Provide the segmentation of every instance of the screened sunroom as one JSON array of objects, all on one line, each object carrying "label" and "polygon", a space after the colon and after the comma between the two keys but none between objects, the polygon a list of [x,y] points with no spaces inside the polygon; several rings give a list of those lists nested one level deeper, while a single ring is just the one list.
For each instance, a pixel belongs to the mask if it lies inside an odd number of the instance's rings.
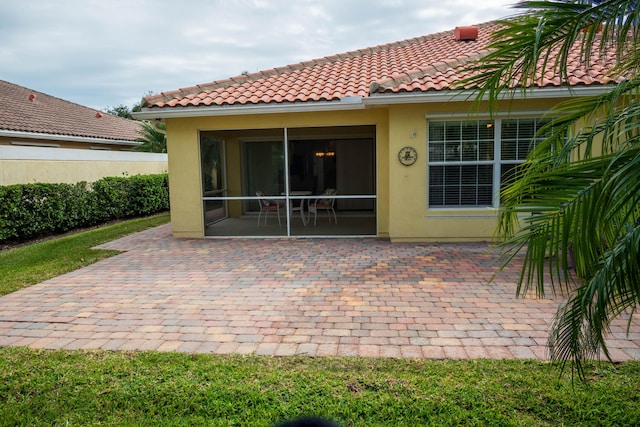
[{"label": "screened sunroom", "polygon": [[376,151],[375,126],[337,126],[332,127],[280,128],[213,131],[200,131],[199,135],[204,235],[210,237],[287,237],[376,236]]}]

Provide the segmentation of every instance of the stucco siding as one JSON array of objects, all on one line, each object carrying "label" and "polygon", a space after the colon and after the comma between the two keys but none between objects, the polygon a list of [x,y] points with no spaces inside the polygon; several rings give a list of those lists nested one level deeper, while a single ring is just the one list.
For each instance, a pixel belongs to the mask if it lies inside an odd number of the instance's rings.
[{"label": "stucco siding", "polygon": [[191,126],[188,120],[167,120],[167,150],[169,158],[169,179],[171,214],[172,218],[171,224],[174,237],[189,238],[203,237],[204,231],[202,200],[202,190],[200,176],[200,161],[198,141],[198,128]]},{"label": "stucco siding", "polygon": [[[384,106],[364,110],[212,117],[171,118],[167,121],[173,231],[176,237],[203,237],[204,233],[199,151],[199,133],[205,131],[235,131],[265,129],[303,128],[372,125],[376,125],[376,194],[377,236],[388,237],[393,241],[479,241],[492,239],[497,223],[498,207],[480,207],[436,209],[428,207],[428,149],[427,132],[429,120],[476,120],[475,116],[469,114],[471,104],[466,102],[440,102]],[[512,116],[541,117],[559,100],[516,100],[504,103],[494,110],[496,115],[505,118]],[[240,142],[232,132],[226,142],[226,153],[228,187],[229,193],[240,194],[241,168]],[[417,151],[417,160],[413,165],[405,166],[398,159],[398,152],[409,145]],[[240,202],[229,201],[229,211],[240,209]],[[488,113],[484,113],[484,118],[489,119]],[[480,105],[480,109],[486,110],[486,106]]]},{"label": "stucco siding", "polygon": [[[476,116],[470,115],[470,103],[432,103],[428,104],[408,104],[389,107],[389,153],[390,158],[389,171],[389,236],[392,241],[487,241],[492,239],[496,230],[498,208],[482,208],[429,209],[428,201],[428,155],[427,124],[430,119],[443,120],[474,120]],[[507,110],[516,115],[524,114],[538,117],[544,115],[558,99],[552,103],[546,100],[504,102],[495,109],[496,116],[508,117]],[[400,148],[410,146],[416,149],[418,156],[416,163],[410,166],[404,166],[398,161],[397,156]],[[487,107],[480,105],[481,109],[486,111]]]}]

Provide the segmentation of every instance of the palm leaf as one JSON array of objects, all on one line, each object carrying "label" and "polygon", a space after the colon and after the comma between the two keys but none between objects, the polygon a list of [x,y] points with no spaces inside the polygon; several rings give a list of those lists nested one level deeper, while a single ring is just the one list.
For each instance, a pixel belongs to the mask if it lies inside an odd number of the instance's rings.
[{"label": "palm leaf", "polygon": [[553,70],[561,83],[567,84],[571,69],[604,61],[616,61],[609,78],[617,83],[600,96],[572,99],[559,105],[550,112],[551,122],[541,129],[539,136],[546,138],[530,154],[518,171],[517,178],[503,188],[497,235],[502,241],[503,267],[511,262],[519,253],[524,252],[524,259],[517,290],[518,296],[533,291],[543,297],[548,290],[569,295],[568,302],[560,308],[553,323],[549,342],[552,358],[564,365],[571,361],[579,375],[583,376],[582,361],[608,355],[605,339],[613,319],[625,313],[632,317],[640,298],[640,109],[637,101],[640,90],[639,65],[640,9],[635,1],[607,0],[601,1],[526,1],[516,5],[527,12],[502,22],[486,55],[479,63],[469,68],[472,76],[459,83],[462,88],[476,88],[475,103],[488,99],[492,112],[500,100],[520,95],[526,96],[533,87],[541,84],[544,71]]},{"label": "palm leaf", "polygon": [[138,148],[139,151],[162,153],[167,153],[166,142],[165,124],[161,123],[157,125],[144,121],[141,124],[141,130],[139,131],[140,137],[135,140],[142,143]]}]

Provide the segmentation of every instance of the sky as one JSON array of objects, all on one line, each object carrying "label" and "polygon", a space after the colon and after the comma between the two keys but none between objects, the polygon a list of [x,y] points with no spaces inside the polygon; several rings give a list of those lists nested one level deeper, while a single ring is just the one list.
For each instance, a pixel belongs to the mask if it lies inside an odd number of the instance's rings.
[{"label": "sky", "polygon": [[511,7],[517,0],[1,0],[0,5],[0,79],[99,110],[122,105],[131,107],[147,94],[170,91],[236,76],[244,72],[254,72],[424,35],[511,16],[516,12]]}]

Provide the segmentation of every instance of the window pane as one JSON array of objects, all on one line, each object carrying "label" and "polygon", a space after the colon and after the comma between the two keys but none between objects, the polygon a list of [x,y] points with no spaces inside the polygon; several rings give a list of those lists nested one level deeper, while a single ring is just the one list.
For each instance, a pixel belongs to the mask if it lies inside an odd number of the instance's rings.
[{"label": "window pane", "polygon": [[429,185],[442,186],[444,183],[444,166],[429,166]]},{"label": "window pane", "polygon": [[429,162],[437,162],[444,161],[444,142],[433,142],[429,141]]},{"label": "window pane", "polygon": [[530,140],[519,140],[517,144],[517,159],[520,160],[525,160],[527,156],[534,144],[534,140],[528,139]]},{"label": "window pane", "polygon": [[493,195],[492,197],[493,191],[492,186],[488,185],[478,186],[478,197],[476,202],[478,206],[488,206],[486,207],[492,206],[493,202]]},{"label": "window pane", "polygon": [[476,187],[474,186],[465,186],[461,187],[460,194],[460,200],[459,204],[462,206],[471,206],[476,205],[477,196]]},{"label": "window pane", "polygon": [[516,179],[519,164],[503,164],[501,167],[501,188],[509,184]]},{"label": "window pane", "polygon": [[436,207],[440,207],[444,206],[444,186],[434,186],[430,187],[429,198],[429,206]]},{"label": "window pane", "polygon": [[518,137],[519,119],[512,119],[510,120],[502,120],[501,157],[504,160],[514,160],[518,158]]},{"label": "window pane", "polygon": [[494,144],[493,140],[489,141],[480,141],[479,144],[479,160],[493,160],[494,158]]},{"label": "window pane", "polygon": [[462,145],[462,161],[477,161],[478,153],[478,141],[464,141]]},{"label": "window pane", "polygon": [[478,138],[478,122],[473,122],[471,123],[465,123],[461,125],[462,133],[462,141],[476,141]]},{"label": "window pane", "polygon": [[444,122],[429,122],[429,132],[428,137],[430,142],[437,142],[444,141],[444,134],[445,126]]},{"label": "window pane", "polygon": [[530,140],[534,137],[535,133],[535,119],[518,119],[518,129],[517,138],[521,140],[523,139]]},{"label": "window pane", "polygon": [[502,120],[501,133],[503,142],[506,139],[513,140],[517,140],[517,136],[518,120],[510,120],[504,119]]},{"label": "window pane", "polygon": [[478,165],[477,180],[478,184],[491,185],[493,181],[493,165]]},{"label": "window pane", "polygon": [[478,121],[478,140],[487,140],[494,141],[494,129],[495,129],[493,121]]},{"label": "window pane", "polygon": [[460,187],[455,186],[457,187],[448,187],[445,189],[444,202],[445,206],[460,206],[460,193],[459,195]]},{"label": "window pane", "polygon": [[464,185],[475,184],[476,180],[477,170],[477,165],[463,165],[459,168],[461,168],[461,174],[460,183]]},{"label": "window pane", "polygon": [[513,160],[517,159],[517,144],[512,140],[508,140],[502,139],[501,146],[501,156],[502,160]]},{"label": "window pane", "polygon": [[444,166],[445,171],[444,176],[445,181],[445,185],[449,186],[452,185],[459,185],[461,178],[461,166],[452,165],[452,166]]},{"label": "window pane", "polygon": [[459,142],[461,138],[460,132],[461,122],[455,121],[450,122],[445,122],[445,139],[448,141],[452,141]]},{"label": "window pane", "polygon": [[446,144],[446,156],[445,161],[460,161],[461,159],[460,146],[460,142],[458,141],[453,141],[451,142],[447,141]]}]

